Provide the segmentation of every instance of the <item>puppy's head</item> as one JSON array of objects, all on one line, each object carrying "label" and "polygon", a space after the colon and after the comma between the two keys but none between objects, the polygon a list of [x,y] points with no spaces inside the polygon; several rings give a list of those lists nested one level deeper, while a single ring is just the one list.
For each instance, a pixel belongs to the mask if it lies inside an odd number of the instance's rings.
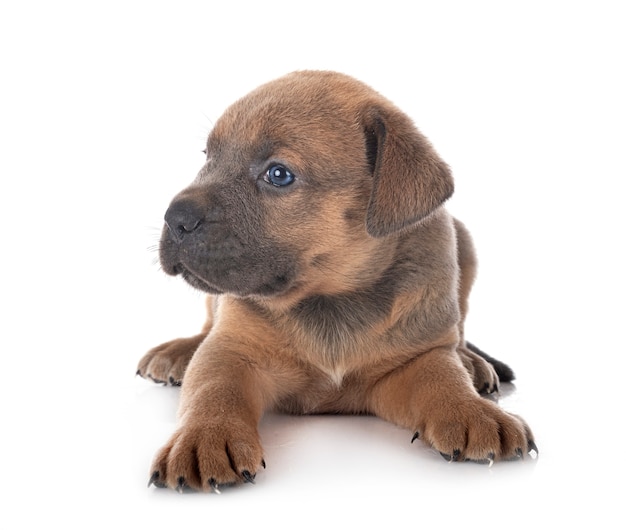
[{"label": "puppy's head", "polygon": [[330,72],[296,72],[260,87],[232,105],[217,122],[206,143],[207,160],[193,183],[174,198],[166,214],[161,243],[161,261],[165,272],[181,275],[192,285],[207,292],[278,298],[296,298],[312,294],[329,294],[350,290],[374,280],[389,263],[388,242],[397,234],[428,216],[453,193],[453,181],[445,164],[404,114],[367,86],[347,76]]}]

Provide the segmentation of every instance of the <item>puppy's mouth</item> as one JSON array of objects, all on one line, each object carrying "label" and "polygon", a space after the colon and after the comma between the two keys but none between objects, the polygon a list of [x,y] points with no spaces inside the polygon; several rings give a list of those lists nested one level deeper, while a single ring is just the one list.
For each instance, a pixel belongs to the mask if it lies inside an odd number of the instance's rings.
[{"label": "puppy's mouth", "polygon": [[207,279],[182,263],[178,263],[168,271],[174,275],[179,275],[192,287],[209,294],[219,295],[228,293],[240,297],[253,296],[272,297],[281,295],[291,290],[294,284],[294,275],[291,271],[280,273],[276,272],[263,275],[254,282],[249,275],[241,274],[234,269],[227,280],[223,280],[218,284]]},{"label": "puppy's mouth", "polygon": [[174,275],[179,275],[189,284],[193,287],[209,294],[217,294],[215,295],[223,294],[224,292],[200,277],[181,264],[178,264],[173,267],[172,271]]}]

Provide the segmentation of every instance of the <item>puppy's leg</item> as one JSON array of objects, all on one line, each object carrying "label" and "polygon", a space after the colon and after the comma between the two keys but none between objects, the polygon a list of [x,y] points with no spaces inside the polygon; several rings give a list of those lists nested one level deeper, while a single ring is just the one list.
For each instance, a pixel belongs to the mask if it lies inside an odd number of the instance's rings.
[{"label": "puppy's leg", "polygon": [[457,353],[460,359],[471,378],[475,389],[482,394],[491,394],[499,391],[499,385],[500,379],[494,366],[484,358],[472,350],[469,343],[465,342],[457,347]]},{"label": "puppy's leg", "polygon": [[459,267],[459,278],[458,297],[461,316],[459,327],[461,343],[464,343],[464,322],[468,312],[468,304],[470,292],[476,276],[477,264],[476,254],[470,234],[466,227],[458,220],[454,219],[457,243],[457,259]]},{"label": "puppy's leg", "polygon": [[[152,466],[151,483],[181,490],[187,487],[198,490],[218,490],[218,486],[245,481],[253,481],[257,471],[263,464],[263,453],[257,428],[265,404],[257,392],[259,383],[253,369],[241,362],[236,354],[226,352],[210,356],[204,344],[198,351],[194,359],[192,371],[205,373],[205,380],[201,381],[196,378],[190,384],[187,380],[182,388],[181,405],[181,422],[179,428],[157,455]],[[209,357],[220,358],[222,363],[211,362]]]},{"label": "puppy's leg", "polygon": [[418,437],[435,448],[448,460],[470,460],[488,462],[499,459],[519,458],[536,449],[530,429],[523,420],[504,411],[491,401],[481,398],[474,388],[471,379],[453,349],[447,348],[436,348],[418,356],[402,368],[392,372],[377,383],[371,394],[371,410],[378,416],[414,431]]},{"label": "puppy's leg", "polygon": [[[188,488],[204,491],[219,491],[219,486],[243,482],[253,482],[256,474],[265,464],[257,427],[263,413],[276,399],[278,391],[282,386],[265,368],[261,368],[254,360],[255,352],[250,351],[251,345],[233,338],[226,340],[213,334],[199,347],[188,368],[181,391],[180,426],[167,443],[158,453],[152,465],[150,484],[182,490]],[[288,386],[293,373],[283,383]]]},{"label": "puppy's leg", "polygon": [[255,310],[250,310],[247,304],[231,300],[219,306],[220,316],[208,337],[201,344],[191,360],[186,372],[180,395],[179,427],[154,460],[151,473],[151,483],[178,489],[188,487],[198,490],[216,490],[221,485],[253,481],[256,474],[265,464],[257,427],[263,412],[288,395],[296,395],[303,390],[307,377],[298,364],[294,363],[291,354],[283,355],[289,348]]},{"label": "puppy's leg", "polygon": [[138,363],[137,375],[151,379],[156,382],[177,386],[181,385],[185,371],[191,359],[198,347],[207,336],[212,327],[216,300],[213,296],[208,296],[206,300],[207,316],[206,321],[200,333],[191,337],[175,339],[162,344],[148,351]]},{"label": "puppy's leg", "polygon": [[500,381],[503,382],[510,382],[514,380],[516,376],[511,368],[506,364],[492,357],[468,341],[466,341],[466,347],[474,354],[480,357],[491,365],[492,365],[496,372]]},{"label": "puppy's leg", "polygon": [[498,391],[500,380],[496,369],[487,359],[476,352],[467,343],[464,336],[464,324],[468,311],[468,305],[469,295],[476,275],[477,263],[476,255],[470,234],[466,227],[455,218],[454,222],[457,239],[457,256],[460,274],[459,279],[458,298],[461,317],[458,327],[460,339],[457,352],[469,374],[477,391],[490,394]]}]

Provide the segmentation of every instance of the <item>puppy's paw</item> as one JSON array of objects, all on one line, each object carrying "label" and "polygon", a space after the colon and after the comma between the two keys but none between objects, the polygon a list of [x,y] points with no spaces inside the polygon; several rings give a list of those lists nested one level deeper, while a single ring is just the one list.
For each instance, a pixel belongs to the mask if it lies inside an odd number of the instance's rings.
[{"label": "puppy's paw", "polygon": [[138,365],[137,374],[145,378],[152,379],[154,382],[179,386],[182,382],[183,376],[190,360],[200,344],[206,336],[206,334],[199,334],[192,337],[176,339],[160,345],[152,349],[143,356]]},{"label": "puppy's paw", "polygon": [[256,429],[241,422],[230,422],[223,424],[199,424],[192,427],[181,427],[157,455],[153,463],[150,480],[148,486],[153,484],[158,487],[168,487],[182,492],[186,490],[211,491],[220,493],[219,487],[244,482],[254,483],[255,475],[261,467],[265,467],[262,449]]},{"label": "puppy's paw", "polygon": [[491,394],[499,391],[499,386],[500,380],[495,368],[489,362],[466,347],[461,346],[457,348],[457,352],[465,368],[472,379],[474,387],[480,394]]},{"label": "puppy's paw", "polygon": [[513,460],[522,459],[528,455],[534,458],[539,454],[532,432],[524,420],[501,409],[491,401],[477,397],[469,401],[453,406],[442,407],[418,430],[420,438],[429,443],[448,461],[461,461],[468,460],[490,464],[498,460]]}]

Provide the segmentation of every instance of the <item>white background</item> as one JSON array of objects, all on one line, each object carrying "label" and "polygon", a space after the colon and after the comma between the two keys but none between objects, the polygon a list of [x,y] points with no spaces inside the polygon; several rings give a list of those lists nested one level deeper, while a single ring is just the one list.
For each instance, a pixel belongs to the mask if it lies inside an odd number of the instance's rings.
[{"label": "white background", "polygon": [[[348,527],[519,528],[580,525],[623,529],[624,425],[623,373],[625,124],[625,14],[619,1],[434,2],[237,2],[155,2],[3,2],[0,8],[0,148],[2,359],[1,512],[8,529],[60,524],[64,528],[158,527],[241,528]],[[163,214],[172,195],[190,182],[203,162],[203,142],[212,123],[227,105],[260,83],[304,67],[341,70],[367,82],[401,106],[431,140],[456,175],[456,193],[449,206],[473,231],[481,263],[468,324],[468,336],[485,350],[511,364],[519,376],[515,388],[504,388],[501,405],[524,416],[534,429],[541,456],[534,464],[449,464],[419,442],[409,444],[411,434],[373,418],[268,416],[261,425],[268,467],[252,484],[228,490],[221,495],[186,495],[146,488],[151,457],[174,429],[177,392],[134,377],[137,361],[147,349],[168,339],[195,333],[203,322],[202,298],[177,279],[164,276],[157,263],[155,249]]]}]

